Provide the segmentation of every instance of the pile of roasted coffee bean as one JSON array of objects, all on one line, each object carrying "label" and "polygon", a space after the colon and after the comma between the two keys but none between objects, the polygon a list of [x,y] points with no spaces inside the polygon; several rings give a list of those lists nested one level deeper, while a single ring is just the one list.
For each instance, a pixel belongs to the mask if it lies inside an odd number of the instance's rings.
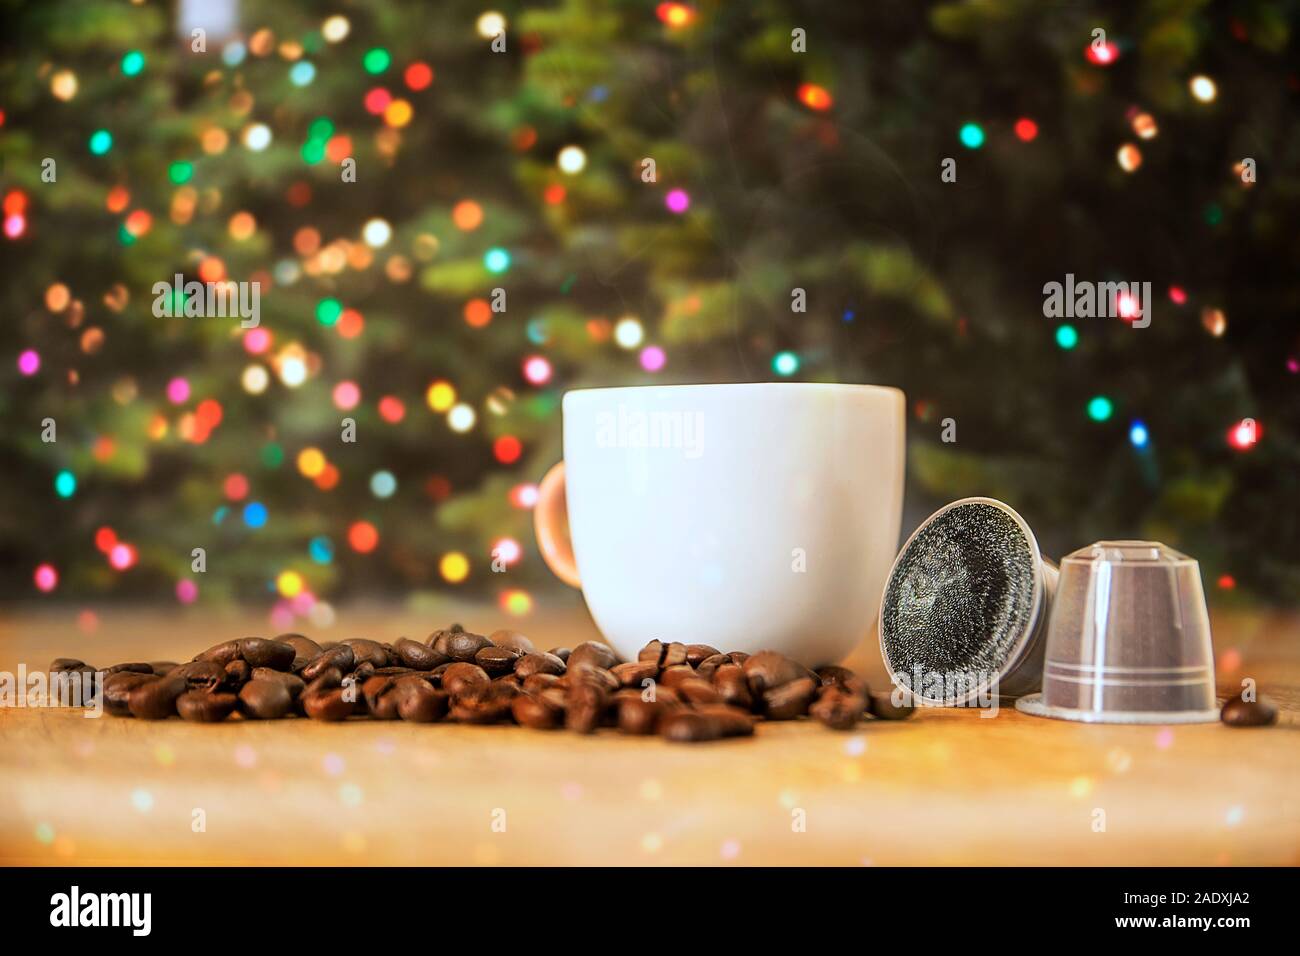
[{"label": "pile of roasted coffee bean", "polygon": [[[609,647],[593,642],[541,651],[524,635],[503,630],[486,637],[454,625],[420,642],[404,638],[390,644],[360,638],[322,644],[297,634],[227,641],[210,648],[188,662],[126,663],[108,669],[103,685],[104,707],[111,714],[148,719],[180,718],[200,722],[222,721],[235,712],[252,719],[275,719],[299,713],[318,720],[337,721],[353,716],[425,722],[444,720],[475,724],[514,722],[533,729],[565,729],[586,734],[607,726],[634,735],[658,734],[673,741],[700,741],[753,734],[755,719],[791,720],[808,714],[832,729],[850,729],[866,714],[891,721],[909,716],[912,708],[894,706],[888,693],[872,693],[862,679],[846,668],[831,666],[813,671],[776,652],[722,653],[708,645],[653,642],[641,650],[636,661],[620,663]],[[50,672],[95,672],[81,660],[58,659]]]}]

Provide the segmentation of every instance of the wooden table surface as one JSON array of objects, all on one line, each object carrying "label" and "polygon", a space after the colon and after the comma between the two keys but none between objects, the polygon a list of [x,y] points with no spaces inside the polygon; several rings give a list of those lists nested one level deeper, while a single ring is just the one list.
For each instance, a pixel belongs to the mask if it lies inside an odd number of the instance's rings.
[{"label": "wooden table surface", "polygon": [[[1294,615],[1255,613],[1215,616],[1220,692],[1235,691],[1248,676],[1284,708],[1281,726],[1254,731],[1211,725],[1171,727],[1091,726],[1032,718],[1004,708],[992,720],[966,710],[923,710],[905,723],[865,722],[853,732],[835,733],[808,722],[761,725],[755,738],[691,746],[601,732],[591,738],[513,728],[366,722],[319,724],[303,719],[206,725],[84,717],[72,710],[0,708],[0,864],[833,864],[1282,864],[1300,864],[1300,623]],[[272,631],[262,620],[230,614],[101,609],[93,629],[73,609],[10,614],[0,624],[0,670],[43,668],[56,656],[75,656],[101,667],[121,660],[182,659],[222,639]],[[492,607],[348,608],[317,638],[419,636],[452,619],[487,633],[503,622]],[[517,626],[546,647],[596,636],[580,604],[538,613]],[[854,663],[870,672],[879,667],[860,651]]]}]

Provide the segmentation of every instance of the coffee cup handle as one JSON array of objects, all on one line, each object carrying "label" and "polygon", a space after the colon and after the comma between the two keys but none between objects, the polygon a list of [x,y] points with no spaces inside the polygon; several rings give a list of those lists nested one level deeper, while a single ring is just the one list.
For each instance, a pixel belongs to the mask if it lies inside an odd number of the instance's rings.
[{"label": "coffee cup handle", "polygon": [[543,558],[550,569],[562,582],[579,589],[581,584],[571,542],[567,510],[565,467],[562,460],[548,471],[538,486],[538,495],[534,510],[534,524],[537,543]]}]

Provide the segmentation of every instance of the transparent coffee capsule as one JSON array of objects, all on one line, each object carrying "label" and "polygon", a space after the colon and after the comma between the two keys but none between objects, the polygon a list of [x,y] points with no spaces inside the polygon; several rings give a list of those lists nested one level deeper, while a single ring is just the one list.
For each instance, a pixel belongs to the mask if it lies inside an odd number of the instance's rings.
[{"label": "transparent coffee capsule", "polygon": [[1160,543],[1145,541],[1102,541],[1074,552],[1062,560],[1058,587],[1048,629],[1042,693],[1019,699],[1016,709],[1032,715],[1089,722],[1170,724],[1217,721],[1214,661],[1208,613],[1197,561]]},{"label": "transparent coffee capsule", "polygon": [[1040,688],[1047,618],[1057,578],[1056,566],[1042,557],[1035,536],[1023,518],[1007,505],[990,498],[966,498],[951,503],[928,518],[910,537],[894,562],[883,594],[879,625],[882,655],[894,683],[927,705],[965,706],[1002,698],[1015,698]]}]

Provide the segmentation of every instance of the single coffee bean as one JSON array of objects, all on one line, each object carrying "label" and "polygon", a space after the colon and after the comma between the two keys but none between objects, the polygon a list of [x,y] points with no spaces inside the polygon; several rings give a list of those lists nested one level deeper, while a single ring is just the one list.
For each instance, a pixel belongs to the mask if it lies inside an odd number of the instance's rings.
[{"label": "single coffee bean", "polygon": [[359,666],[363,663],[368,663],[374,668],[384,667],[390,664],[387,650],[378,642],[372,640],[359,638],[345,639],[342,643],[352,649],[356,665]]},{"label": "single coffee bean", "polygon": [[343,679],[344,675],[337,667],[326,667],[319,672],[306,686],[303,693],[319,693],[340,687]]},{"label": "single coffee bean", "polygon": [[711,683],[701,678],[696,677],[679,682],[674,688],[692,706],[723,703],[723,696],[715,689]]},{"label": "single coffee bean", "polygon": [[178,676],[186,680],[187,690],[215,691],[226,683],[228,675],[225,666],[213,661],[195,661],[177,666],[168,676]]},{"label": "single coffee bean", "polygon": [[552,654],[545,652],[534,652],[525,654],[516,661],[514,667],[514,673],[524,679],[537,675],[546,675],[557,676],[563,674],[567,668],[564,661]]},{"label": "single coffee bean", "polygon": [[599,687],[608,694],[618,690],[621,685],[618,680],[611,671],[604,668],[588,664],[578,664],[569,667],[563,679],[565,684],[571,687],[582,683],[591,684]]},{"label": "single coffee bean", "polygon": [[604,687],[595,683],[582,682],[569,687],[565,723],[568,730],[579,733],[592,733],[599,724],[608,700],[608,693]]},{"label": "single coffee bean", "polygon": [[519,694],[518,689],[509,684],[496,684],[489,682],[488,686],[476,693],[453,697],[453,704],[450,715],[453,719],[463,723],[480,724],[496,723],[511,718],[513,699]]},{"label": "single coffee bean", "polygon": [[681,665],[686,665],[688,661],[688,654],[687,647],[684,643],[672,642],[665,645],[663,657],[660,662],[661,670]]},{"label": "single coffee bean", "polygon": [[454,722],[475,725],[485,725],[503,722],[512,716],[512,700],[490,700],[475,698],[453,698],[448,717]]},{"label": "single coffee bean", "polygon": [[305,682],[298,676],[289,672],[280,671],[269,668],[255,668],[250,676],[254,680],[263,680],[281,683],[289,693],[291,698],[296,700],[306,688]]},{"label": "single coffee bean", "polygon": [[892,691],[871,691],[868,695],[868,710],[875,718],[886,720],[901,720],[910,717],[914,712],[915,708],[910,704],[895,704]]},{"label": "single coffee bean", "polygon": [[383,720],[394,720],[398,718],[397,705],[399,699],[389,693],[394,684],[393,678],[381,676],[372,676],[364,681],[361,685],[363,697],[365,701],[366,711],[372,718]]},{"label": "single coffee bean", "polygon": [[445,716],[449,709],[450,695],[443,691],[434,689],[428,681],[418,677],[406,677],[395,680],[387,696],[395,700],[399,717],[405,721],[425,723],[438,720]]},{"label": "single coffee bean", "polygon": [[755,718],[747,712],[724,704],[713,705],[705,705],[695,708],[694,712],[718,723],[723,737],[749,736],[754,733]]},{"label": "single coffee bean", "polygon": [[664,644],[657,640],[653,640],[644,646],[638,653],[638,662],[647,663],[654,663],[657,667],[661,665],[664,653]]},{"label": "single coffee bean", "polygon": [[519,651],[519,656],[536,652],[537,648],[531,640],[523,634],[512,630],[500,629],[487,636],[495,646],[510,648]]},{"label": "single coffee bean", "polygon": [[159,679],[158,675],[129,672],[119,672],[107,676],[104,680],[102,691],[105,711],[115,716],[130,716],[128,704],[128,696],[131,689],[141,684]]},{"label": "single coffee bean", "polygon": [[280,635],[275,638],[277,642],[287,644],[294,648],[295,656],[290,668],[292,672],[299,673],[307,664],[321,653],[323,649],[317,642],[303,635],[290,633]]},{"label": "single coffee bean", "polygon": [[69,658],[60,658],[52,663],[49,673],[51,681],[51,694],[55,693],[56,681],[66,680],[66,676],[75,674],[79,676],[83,687],[90,687],[90,682],[100,680],[96,675],[96,668],[80,660]]},{"label": "single coffee bean", "polygon": [[620,687],[640,687],[643,680],[655,680],[659,674],[659,669],[657,664],[647,661],[638,661],[619,664],[610,669],[610,673],[618,680]]},{"label": "single coffee bean", "polygon": [[793,660],[773,651],[762,651],[746,659],[742,666],[752,694],[759,696],[768,689],[778,687],[800,678],[809,677],[811,672]]},{"label": "single coffee bean", "polygon": [[1221,720],[1226,725],[1236,727],[1255,727],[1268,726],[1276,723],[1278,718],[1278,708],[1269,700],[1261,696],[1252,701],[1246,701],[1241,693],[1225,702],[1221,711]]},{"label": "single coffee bean", "polygon": [[686,662],[692,666],[697,667],[705,660],[711,657],[719,656],[720,652],[715,648],[705,644],[690,644],[686,646]]},{"label": "single coffee bean", "polygon": [[84,708],[95,706],[102,698],[103,675],[94,671],[83,672],[76,678],[69,674],[57,675],[52,679],[48,689],[50,696],[49,702],[51,706]]},{"label": "single coffee bean", "polygon": [[809,708],[810,715],[829,728],[837,730],[847,730],[853,728],[863,716],[866,708],[866,700],[865,696],[852,693],[835,684],[822,686],[816,699]]},{"label": "single coffee bean", "polygon": [[419,671],[429,671],[441,664],[450,662],[450,657],[416,641],[403,637],[394,643],[393,647],[402,665]]},{"label": "single coffee bean", "polygon": [[725,655],[730,663],[734,663],[743,666],[751,655],[744,652],[731,652]]},{"label": "single coffee bean", "polygon": [[246,638],[239,641],[240,656],[254,667],[267,667],[283,671],[289,670],[296,657],[296,650],[290,645],[263,638]]},{"label": "single coffee bean", "polygon": [[325,650],[303,668],[299,675],[305,680],[310,683],[323,671],[328,668],[334,668],[340,671],[340,676],[351,671],[355,665],[355,658],[351,647],[344,645],[339,645]]},{"label": "single coffee bean", "polygon": [[490,675],[494,676],[513,673],[515,662],[524,655],[518,650],[513,648],[486,645],[475,654],[474,662]]},{"label": "single coffee bean", "polygon": [[815,669],[815,673],[822,685],[841,684],[851,679],[857,679],[857,675],[849,669],[838,665],[825,665]]},{"label": "single coffee bean", "polygon": [[696,667],[696,671],[697,675],[706,679],[712,680],[714,677],[718,668],[725,664],[730,663],[725,654],[715,654],[701,661]]},{"label": "single coffee bean", "polygon": [[231,661],[241,657],[239,640],[230,640],[215,645],[202,652],[194,658],[194,661],[211,661],[224,666]]},{"label": "single coffee bean", "polygon": [[567,647],[562,646],[550,649],[548,652],[567,664],[569,658],[571,654],[571,649]]},{"label": "single coffee bean", "polygon": [[440,653],[446,653],[447,642],[455,631],[450,628],[443,628],[435,630],[428,635],[424,642],[428,646],[436,650]]},{"label": "single coffee bean", "polygon": [[564,713],[568,711],[569,699],[567,690],[560,686],[552,686],[533,693],[549,706]]},{"label": "single coffee bean", "polygon": [[659,676],[659,683],[664,686],[675,687],[684,680],[697,679],[697,675],[693,668],[683,663],[663,668]]},{"label": "single coffee bean", "polygon": [[668,711],[662,703],[642,700],[638,694],[630,697],[619,700],[617,712],[619,730],[623,733],[631,735],[651,735],[655,733],[660,716]]},{"label": "single coffee bean", "polygon": [[725,703],[748,710],[752,707],[753,699],[742,666],[725,662],[717,667],[713,674],[712,683]]},{"label": "single coffee bean", "polygon": [[814,677],[801,677],[764,691],[763,696],[763,713],[770,720],[786,720],[793,719],[806,713],[815,696],[819,685]]},{"label": "single coffee bean", "polygon": [[728,737],[749,735],[753,733],[753,724],[748,715],[739,710],[722,705],[715,705],[707,709],[674,711],[661,717],[658,727],[659,734],[669,740],[676,742],[696,742],[714,740]]},{"label": "single coffee bean", "polygon": [[850,669],[835,665],[818,668],[815,673],[822,686],[836,686],[849,693],[864,696],[868,693],[868,687],[866,681]]},{"label": "single coffee bean", "polygon": [[107,669],[106,675],[122,672],[127,672],[145,674],[153,674],[152,666],[147,663],[142,663],[134,662],[117,664]]},{"label": "single coffee bean", "polygon": [[526,693],[521,693],[511,700],[512,715],[518,724],[531,729],[542,730],[558,729],[564,721],[564,711],[549,704],[539,697]]},{"label": "single coffee bean", "polygon": [[399,701],[399,715],[405,721],[423,723],[439,721],[449,713],[450,696],[445,692],[434,689],[430,686],[429,695],[408,696]]},{"label": "single coffee bean", "polygon": [[442,674],[442,688],[456,697],[469,696],[482,691],[490,684],[490,678],[484,670],[475,664],[463,662],[450,664]]},{"label": "single coffee bean", "polygon": [[678,711],[661,716],[658,722],[658,733],[666,739],[676,742],[697,742],[720,739],[722,735],[721,725],[692,711]]},{"label": "single coffee bean", "polygon": [[304,712],[310,718],[327,721],[341,721],[353,713],[355,702],[346,698],[342,689],[336,688],[304,692],[301,699]]},{"label": "single coffee bean", "polygon": [[459,662],[472,662],[480,649],[490,645],[490,641],[485,636],[465,631],[448,631],[443,639],[439,640],[433,647],[453,660]]},{"label": "single coffee bean", "polygon": [[93,701],[102,691],[103,677],[87,664],[80,669],[51,671],[48,676],[47,700],[50,706],[85,706]]},{"label": "single coffee bean", "polygon": [[240,690],[238,695],[242,712],[247,716],[256,719],[279,719],[289,712],[292,705],[292,699],[288,689],[280,682],[254,679],[245,684]]},{"label": "single coffee bean", "polygon": [[521,689],[528,693],[537,693],[546,688],[555,685],[560,679],[558,675],[551,673],[533,673],[524,678],[521,684]]},{"label": "single coffee bean", "polygon": [[225,686],[236,690],[251,678],[253,669],[246,661],[241,658],[230,662],[225,667],[226,678]]},{"label": "single coffee bean", "polygon": [[320,653],[324,649],[318,642],[302,634],[291,632],[286,632],[275,637],[274,641],[287,644],[294,648],[296,655],[310,659]]},{"label": "single coffee bean", "polygon": [[619,662],[617,657],[611,648],[604,644],[589,641],[582,643],[575,647],[566,662],[570,669],[582,665],[588,664],[608,670]]},{"label": "single coffee bean", "polygon": [[601,723],[603,712],[603,708],[593,706],[587,703],[575,703],[571,702],[565,713],[565,727],[568,731],[584,735],[594,733]]},{"label": "single coffee bean", "polygon": [[223,692],[211,692],[190,690],[176,698],[176,711],[183,720],[194,722],[218,722],[226,719],[235,709],[239,701],[235,694]]},{"label": "single coffee bean", "polygon": [[132,715],[138,718],[151,720],[164,719],[175,714],[175,700],[188,689],[186,679],[181,675],[170,674],[153,681],[148,681],[138,684],[129,690],[127,696],[128,709]]}]

